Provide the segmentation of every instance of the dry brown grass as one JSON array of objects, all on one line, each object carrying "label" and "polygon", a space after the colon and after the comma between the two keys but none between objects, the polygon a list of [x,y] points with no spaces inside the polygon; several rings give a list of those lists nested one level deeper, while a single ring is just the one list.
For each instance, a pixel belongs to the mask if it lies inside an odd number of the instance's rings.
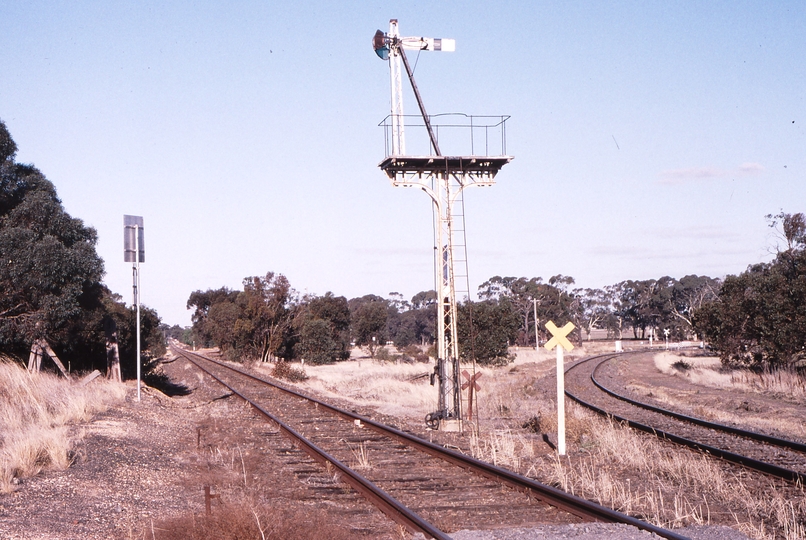
[{"label": "dry brown grass", "polygon": [[94,413],[105,409],[111,403],[122,399],[127,391],[124,385],[103,380],[96,380],[86,386],[80,386],[48,373],[30,373],[18,364],[0,360],[0,493],[12,492],[20,479],[36,475],[43,469],[63,470],[71,464],[74,458],[73,450],[76,438],[80,438],[80,434],[72,435],[67,426],[88,420]]},{"label": "dry brown grass", "polygon": [[216,504],[210,515],[199,515],[193,514],[152,523],[143,533],[142,540],[328,540],[348,540],[351,536],[349,531],[333,526],[325,512],[299,505],[256,506],[247,498],[232,503]]},{"label": "dry brown grass", "polygon": [[436,405],[436,394],[427,377],[413,381],[409,380],[419,375],[426,374],[433,370],[432,364],[417,363],[413,364],[383,362],[367,360],[340,362],[335,364],[318,366],[306,365],[305,369],[309,379],[300,385],[317,392],[324,396],[339,398],[347,398],[363,405],[374,407],[381,413],[410,418],[423,419],[427,413],[432,412]]},{"label": "dry brown grass", "polygon": [[292,367],[291,363],[282,361],[274,365],[272,376],[276,378],[287,380],[291,382],[299,382],[307,380],[307,376],[303,368]]},{"label": "dry brown grass", "polygon": [[[725,369],[718,358],[711,357],[699,358],[685,357],[666,352],[655,355],[654,360],[655,366],[663,373],[686,379],[694,385],[761,394],[763,398],[772,399],[772,403],[785,402],[802,404],[806,399],[806,378],[795,369],[783,369],[772,372],[755,373],[748,370]],[[786,438],[806,438],[806,426],[798,413],[770,415],[766,410],[752,410],[748,408],[736,411],[717,407],[694,406],[688,410],[689,413],[708,420],[745,426],[749,429],[785,434]],[[630,385],[631,389],[642,395],[652,394],[654,399],[674,408],[688,409],[690,403],[679,390],[675,395],[671,395],[661,387],[652,387],[637,382]],[[687,366],[682,370],[674,367],[682,363]],[[690,390],[691,395],[698,390]]]},{"label": "dry brown grass", "polygon": [[554,455],[548,467],[545,460],[534,463],[531,473],[546,476],[547,480],[572,493],[591,499],[629,514],[641,516],[653,523],[668,527],[724,522],[727,515],[732,515],[736,527],[753,538],[763,539],[784,538],[788,539],[805,538],[806,504],[802,490],[796,498],[789,498],[770,484],[769,489],[759,490],[751,487],[740,477],[723,469],[715,460],[688,452],[675,450],[657,440],[596,416],[573,405],[568,411],[569,417],[576,419],[588,442],[586,451],[574,452],[571,458]]},{"label": "dry brown grass", "polygon": [[[667,352],[657,354],[654,358],[655,365],[661,372],[683,377],[695,384],[721,388],[736,388],[742,390],[775,395],[795,400],[803,400],[806,396],[806,376],[795,368],[784,368],[759,372],[754,372],[744,369],[727,369],[723,367],[719,359],[715,357],[708,357],[696,358],[680,356]],[[688,368],[683,370],[675,369],[675,365],[684,365]]]},{"label": "dry brown grass", "polygon": [[662,352],[654,355],[654,363],[656,368],[663,373],[684,378],[694,384],[719,388],[724,388],[733,386],[730,373],[722,369],[722,365],[718,357],[690,357],[682,356],[669,352]]},{"label": "dry brown grass", "polygon": [[806,378],[801,371],[791,368],[783,368],[773,371],[765,371],[758,373],[754,373],[746,370],[742,371],[734,371],[731,375],[731,380],[733,384],[747,387],[755,391],[780,395],[795,399],[803,400],[806,396]]},{"label": "dry brown grass", "polygon": [[763,491],[750,487],[742,478],[727,472],[712,459],[668,446],[653,438],[612,423],[568,401],[566,411],[566,436],[569,458],[534,450],[540,439],[530,434],[541,433],[556,437],[557,419],[553,402],[535,398],[534,383],[554,370],[554,362],[547,359],[528,370],[521,366],[485,371],[482,397],[480,404],[482,431],[471,446],[474,456],[506,466],[568,491],[654,523],[669,527],[715,523],[731,525],[753,538],[761,540],[806,538],[806,495],[800,490],[794,498],[771,486]]}]

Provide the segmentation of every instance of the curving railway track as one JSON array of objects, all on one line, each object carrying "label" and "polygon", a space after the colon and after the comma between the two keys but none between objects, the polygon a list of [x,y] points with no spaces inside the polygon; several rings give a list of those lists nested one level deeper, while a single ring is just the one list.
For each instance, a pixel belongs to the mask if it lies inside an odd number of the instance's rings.
[{"label": "curving railway track", "polygon": [[806,445],[796,442],[713,422],[661,408],[633,399],[606,386],[602,372],[609,362],[625,354],[642,354],[636,352],[595,356],[581,360],[566,369],[566,396],[598,413],[628,424],[632,427],[714,456],[772,476],[802,485],[806,479]]},{"label": "curving railway track", "polygon": [[412,532],[419,532],[428,537],[442,539],[451,538],[440,528],[465,529],[597,521],[628,524],[670,539],[681,539],[685,537],[517,474],[425,440],[411,433],[382,424],[370,418],[329,404],[213,359],[172,346],[173,353],[184,358],[248,403],[258,412],[277,425],[286,436],[329,470],[335,469],[343,480],[393,520]]}]

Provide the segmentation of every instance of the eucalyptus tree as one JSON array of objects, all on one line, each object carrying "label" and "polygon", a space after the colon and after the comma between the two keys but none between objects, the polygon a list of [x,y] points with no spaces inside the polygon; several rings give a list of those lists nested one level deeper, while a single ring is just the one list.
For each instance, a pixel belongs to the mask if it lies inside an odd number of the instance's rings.
[{"label": "eucalyptus tree", "polygon": [[66,342],[69,338],[67,331],[71,320],[81,317],[82,311],[100,306],[100,283],[104,272],[103,263],[95,249],[97,238],[96,231],[65,211],[52,183],[34,166],[15,163],[16,146],[4,123],[0,120],[0,291],[0,344],[4,349],[19,352],[28,348],[33,341],[44,338],[52,342]]},{"label": "eucalyptus tree", "polygon": [[[579,300],[569,288],[575,281],[573,277],[558,274],[549,278],[546,284],[541,277],[525,278],[493,276],[479,287],[479,297],[483,300],[493,300],[508,299],[514,312],[518,314],[520,322],[515,342],[520,345],[530,345],[535,343],[534,333],[535,325],[542,332],[542,327],[548,320],[559,321],[572,321],[579,327],[581,306]],[[537,311],[537,322],[533,315]]]},{"label": "eucalyptus tree", "polygon": [[705,304],[716,300],[721,284],[720,280],[706,276],[688,275],[674,282],[669,300],[670,312],[682,326],[681,333],[685,337],[695,333],[694,322],[694,314]]},{"label": "eucalyptus tree", "polygon": [[186,304],[187,309],[194,309],[191,316],[193,340],[198,340],[197,345],[207,347],[216,345],[216,341],[212,338],[214,322],[210,320],[210,311],[213,305],[224,302],[233,303],[239,292],[225,287],[218,288],[220,289],[196,290],[191,293]]},{"label": "eucalyptus tree", "polygon": [[[115,319],[121,339],[120,351],[124,372],[134,364],[134,346],[130,347],[126,335],[135,332],[135,321],[129,308],[101,282],[104,272],[103,262],[96,252],[97,234],[95,230],[67,213],[58,197],[55,186],[35,166],[15,163],[16,146],[5,124],[0,120],[0,292],[0,351],[23,357],[33,342],[45,339],[64,361],[79,370],[105,366],[106,360],[104,320]],[[156,311],[144,309],[143,330],[144,354],[154,356],[160,354],[164,347]]]},{"label": "eucalyptus tree", "polygon": [[490,299],[477,302],[466,302],[459,305],[458,310],[458,323],[457,327],[460,356],[465,362],[474,359],[481,364],[488,365],[505,365],[513,359],[509,354],[508,347],[513,344],[518,334],[520,323],[520,318],[508,296],[504,296],[497,299]]},{"label": "eucalyptus tree", "polygon": [[719,354],[724,364],[750,366],[756,368],[771,368],[802,365],[806,360],[806,221],[801,214],[783,214],[768,217],[782,222],[787,245],[771,262],[752,265],[743,273],[726,277],[715,299],[702,305],[694,312],[693,325]]},{"label": "eucalyptus tree", "polygon": [[291,305],[293,292],[288,279],[283,275],[268,271],[265,276],[254,276],[243,279],[243,290],[236,298],[235,302],[242,311],[234,326],[235,335],[246,355],[265,361],[275,360],[279,356],[291,327]]},{"label": "eucalyptus tree", "polygon": [[243,279],[243,291],[234,291],[225,287],[192,292],[187,302],[188,309],[195,308],[192,316],[194,333],[209,344],[219,347],[223,353],[235,361],[249,358],[266,361],[289,356],[289,335],[291,331],[292,313],[291,308],[295,296],[286,277],[269,271],[265,276],[253,276]]},{"label": "eucalyptus tree", "polygon": [[579,302],[580,309],[579,314],[580,328],[584,330],[589,340],[594,328],[608,329],[612,325],[614,314],[613,297],[607,289],[597,289],[586,288],[582,289],[575,289],[573,293]]},{"label": "eucalyptus tree", "polygon": [[408,304],[410,308],[400,313],[397,320],[397,325],[391,338],[399,348],[414,344],[424,346],[434,343],[436,334],[437,314],[437,296],[434,290],[420,292],[413,296]]},{"label": "eucalyptus tree", "polygon": [[480,285],[478,294],[480,299],[496,301],[506,298],[509,302],[512,310],[518,315],[520,320],[517,340],[520,345],[526,345],[535,340],[529,338],[530,331],[533,335],[534,328],[530,323],[530,319],[534,322],[534,310],[536,301],[542,313],[546,306],[553,302],[554,293],[553,288],[543,283],[542,277],[524,278],[494,276]]},{"label": "eucalyptus tree", "polygon": [[350,340],[350,313],[347,299],[343,296],[336,297],[332,292],[328,292],[323,296],[308,295],[294,307],[293,325],[295,332],[294,356],[303,358],[307,361],[316,364],[329,363],[349,358],[350,354],[349,346]]},{"label": "eucalyptus tree", "polygon": [[351,321],[351,336],[356,345],[365,347],[369,350],[370,356],[374,358],[377,347],[384,344],[387,340],[387,325],[389,313],[389,305],[387,300],[377,295],[369,294],[362,297],[350,299],[348,303]]}]

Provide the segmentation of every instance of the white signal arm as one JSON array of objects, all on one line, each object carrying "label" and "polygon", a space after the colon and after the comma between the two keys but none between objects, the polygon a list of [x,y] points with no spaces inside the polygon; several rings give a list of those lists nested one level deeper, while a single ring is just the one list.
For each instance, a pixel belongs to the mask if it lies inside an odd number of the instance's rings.
[{"label": "white signal arm", "polygon": [[439,51],[448,52],[455,52],[455,40],[453,39],[414,37],[405,37],[400,39],[401,47],[407,50]]}]

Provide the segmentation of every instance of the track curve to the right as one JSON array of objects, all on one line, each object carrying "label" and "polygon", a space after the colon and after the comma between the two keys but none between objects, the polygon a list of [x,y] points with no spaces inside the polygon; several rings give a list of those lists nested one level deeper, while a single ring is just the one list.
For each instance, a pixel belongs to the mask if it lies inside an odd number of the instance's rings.
[{"label": "track curve to the right", "polygon": [[597,377],[602,366],[620,354],[605,354],[584,359],[566,368],[566,395],[573,400],[599,413],[627,423],[633,428],[657,435],[673,442],[702,451],[713,456],[792,482],[803,484],[806,479],[806,445],[700,419],[653,406],[622,395],[606,387]]}]

